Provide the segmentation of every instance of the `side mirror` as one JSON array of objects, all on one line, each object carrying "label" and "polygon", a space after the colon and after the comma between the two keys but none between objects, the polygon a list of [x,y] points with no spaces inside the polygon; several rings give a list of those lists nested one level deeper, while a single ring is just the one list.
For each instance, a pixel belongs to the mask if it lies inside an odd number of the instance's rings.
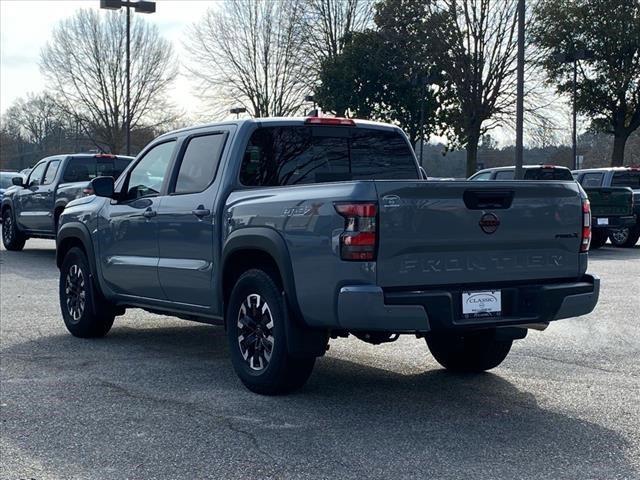
[{"label": "side mirror", "polygon": [[12,178],[12,184],[17,186],[24,187],[25,185],[24,186],[25,181],[23,177],[19,176]]},{"label": "side mirror", "polygon": [[105,176],[100,176],[102,177],[97,177],[91,180],[91,187],[95,195],[101,197],[114,198],[114,184],[115,182],[113,177]]}]

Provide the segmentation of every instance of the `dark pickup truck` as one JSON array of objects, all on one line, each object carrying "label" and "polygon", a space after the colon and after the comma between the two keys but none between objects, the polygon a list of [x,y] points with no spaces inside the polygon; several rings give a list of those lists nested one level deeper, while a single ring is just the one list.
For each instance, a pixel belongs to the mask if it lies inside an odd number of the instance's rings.
[{"label": "dark pickup truck", "polygon": [[591,205],[593,226],[592,248],[597,248],[604,245],[608,237],[613,245],[619,247],[634,247],[640,237],[640,168],[632,167],[615,167],[611,168],[586,169],[573,171],[574,178],[580,183],[588,195]]},{"label": "dark pickup truck", "polygon": [[31,170],[26,180],[17,173],[13,179],[13,186],[6,190],[0,204],[3,227],[3,245],[9,250],[22,250],[27,239],[31,237],[55,239],[57,230],[59,216],[70,201],[91,193],[90,182],[93,178],[106,175],[117,178],[131,161],[132,157],[103,154],[73,154],[52,156],[40,160]]},{"label": "dark pickup truck", "polygon": [[438,363],[451,370],[478,372],[496,367],[506,358],[514,340],[524,338],[530,328],[543,330],[551,321],[588,314],[595,308],[599,293],[599,278],[586,273],[591,222],[588,199],[576,181],[431,182],[423,179],[406,134],[392,125],[348,119],[311,117],[303,118],[237,120],[181,130],[162,135],[147,146],[116,182],[106,176],[91,181],[95,194],[71,202],[61,215],[57,244],[61,312],[68,331],[79,337],[106,336],[116,317],[130,307],[225,326],[233,368],[249,390],[265,394],[283,393],[304,385],[318,356],[324,355],[329,339],[350,334],[372,344],[394,341],[400,333],[421,336]]}]

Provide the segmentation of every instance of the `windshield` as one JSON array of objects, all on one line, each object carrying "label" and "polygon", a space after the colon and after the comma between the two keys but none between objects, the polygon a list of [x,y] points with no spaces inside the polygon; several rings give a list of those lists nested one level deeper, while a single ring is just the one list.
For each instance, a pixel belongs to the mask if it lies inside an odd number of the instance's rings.
[{"label": "windshield", "polygon": [[291,185],[354,180],[391,179],[416,179],[420,178],[412,151],[405,138],[396,131],[345,127],[311,126],[287,126],[258,128],[253,134],[246,148],[241,169],[240,179],[243,184],[249,186],[268,186]]},{"label": "windshield", "polygon": [[627,187],[634,189],[640,189],[640,171],[628,171],[626,172],[618,172],[614,173],[612,180],[612,186]]},{"label": "windshield", "polygon": [[100,176],[110,176],[117,179],[131,161],[129,159],[106,157],[75,157],[70,159],[66,167],[62,182],[79,182],[88,181]]}]

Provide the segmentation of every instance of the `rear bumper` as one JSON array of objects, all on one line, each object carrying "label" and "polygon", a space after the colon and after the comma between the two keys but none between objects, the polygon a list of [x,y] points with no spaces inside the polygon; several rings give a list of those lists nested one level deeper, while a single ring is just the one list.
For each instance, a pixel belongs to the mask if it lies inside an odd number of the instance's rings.
[{"label": "rear bumper", "polygon": [[[609,217],[605,216],[594,216],[592,219],[592,228],[597,229],[612,229],[628,227],[635,225],[637,221],[636,215],[630,215],[628,216],[613,216]],[[606,219],[607,225],[599,224],[599,219]]]},{"label": "rear bumper", "polygon": [[474,290],[500,289],[502,293],[502,317],[462,319],[462,288],[433,289],[414,291],[386,291],[376,286],[346,286],[339,291],[337,305],[338,320],[342,329],[353,331],[423,332],[450,330],[464,330],[516,325],[545,324],[551,321],[584,315],[592,312],[598,302],[600,282],[598,276],[584,275],[579,281],[547,282],[524,284],[494,284],[478,286],[464,286],[465,291]]}]

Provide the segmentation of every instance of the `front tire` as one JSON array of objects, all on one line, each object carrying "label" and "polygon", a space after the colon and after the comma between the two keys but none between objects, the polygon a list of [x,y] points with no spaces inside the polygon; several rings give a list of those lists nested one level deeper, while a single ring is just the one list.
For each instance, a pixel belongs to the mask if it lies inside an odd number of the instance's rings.
[{"label": "front tire", "polygon": [[481,372],[497,367],[507,356],[512,345],[512,340],[496,340],[494,328],[461,334],[455,333],[431,333],[426,336],[426,342],[430,351],[439,364],[449,370],[461,372]]},{"label": "front tire", "polygon": [[612,231],[609,236],[611,242],[613,246],[624,248],[631,248],[635,246],[638,241],[640,237],[640,227],[637,226],[632,228],[627,227],[620,229]]},{"label": "front tire", "polygon": [[288,393],[303,386],[311,375],[316,357],[293,357],[288,353],[285,323],[288,319],[286,303],[282,291],[271,276],[262,270],[253,269],[242,274],[233,288],[228,305],[226,318],[227,332],[231,359],[235,372],[246,387],[253,392],[265,395],[274,395]]},{"label": "front tire", "polygon": [[23,249],[27,239],[27,236],[22,233],[16,223],[12,212],[10,208],[6,208],[2,213],[2,218],[3,222],[2,229],[2,238],[4,247],[8,250],[13,251],[19,251]]},{"label": "front tire", "polygon": [[114,323],[115,313],[112,307],[93,286],[86,256],[82,249],[75,247],[70,249],[65,256],[60,272],[59,291],[60,305],[65,325],[69,332],[76,337],[85,338],[103,337],[108,333]]}]

